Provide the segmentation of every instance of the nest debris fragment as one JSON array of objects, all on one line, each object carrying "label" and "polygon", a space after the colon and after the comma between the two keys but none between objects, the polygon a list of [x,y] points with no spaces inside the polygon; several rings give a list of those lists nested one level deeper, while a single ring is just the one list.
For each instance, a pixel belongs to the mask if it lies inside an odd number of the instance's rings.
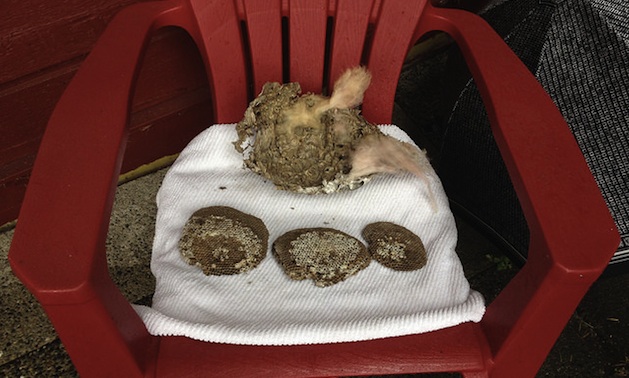
[{"label": "nest debris fragment", "polygon": [[201,209],[192,214],[185,225],[178,245],[181,255],[188,264],[198,266],[207,275],[230,275],[248,272],[256,267],[266,257],[269,235],[267,228],[260,219],[232,208],[223,206],[214,206]]},{"label": "nest debris fragment", "polygon": [[278,238],[273,244],[273,253],[287,275],[294,280],[312,279],[316,286],[323,287],[330,286],[343,281],[367,267],[370,263],[371,259],[363,243],[349,235],[337,230],[329,228],[308,228],[289,231]]},{"label": "nest debris fragment", "polygon": [[399,271],[408,271],[417,270],[425,266],[427,262],[427,256],[424,244],[419,236],[402,226],[389,222],[376,222],[368,225],[364,228],[362,234],[368,245],[368,250],[372,258],[387,267]]}]

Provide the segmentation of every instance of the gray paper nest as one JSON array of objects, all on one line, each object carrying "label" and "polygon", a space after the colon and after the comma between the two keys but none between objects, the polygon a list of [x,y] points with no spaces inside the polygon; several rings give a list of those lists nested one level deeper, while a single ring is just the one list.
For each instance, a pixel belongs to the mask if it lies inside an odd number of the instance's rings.
[{"label": "gray paper nest", "polygon": [[239,139],[234,144],[237,150],[243,154],[246,167],[270,180],[280,189],[306,193],[329,193],[341,190],[355,189],[363,185],[372,174],[383,172],[408,171],[424,179],[422,163],[419,158],[422,151],[411,145],[385,135],[374,125],[366,121],[356,108],[362,101],[364,92],[370,84],[371,76],[362,66],[346,71],[335,83],[331,98],[309,93],[302,96],[300,84],[294,83],[281,84],[274,82],[266,83],[258,97],[251,102],[237,128]]}]

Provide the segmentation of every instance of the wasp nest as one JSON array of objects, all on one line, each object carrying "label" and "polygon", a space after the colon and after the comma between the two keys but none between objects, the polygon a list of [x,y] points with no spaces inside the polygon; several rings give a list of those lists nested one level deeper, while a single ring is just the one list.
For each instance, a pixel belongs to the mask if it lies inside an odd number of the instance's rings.
[{"label": "wasp nest", "polygon": [[354,189],[361,186],[372,173],[406,170],[422,175],[421,165],[417,159],[420,151],[415,147],[384,135],[376,126],[366,121],[355,108],[362,102],[364,92],[370,84],[371,76],[366,69],[359,67],[347,71],[337,80],[331,98],[309,93],[302,96],[300,84],[294,83],[281,84],[274,82],[265,84],[259,96],[251,102],[237,128],[239,138],[234,144],[237,150],[243,153],[246,166],[270,180],[280,189],[309,193],[327,193],[345,189]]},{"label": "wasp nest", "polygon": [[184,226],[182,236],[179,241],[180,252],[188,264],[195,265],[201,268],[205,275],[230,275],[242,273],[252,270],[263,260],[266,255],[268,244],[269,233],[263,222],[258,218],[229,207],[218,206],[200,209],[192,215]]},{"label": "wasp nest", "polygon": [[398,271],[408,271],[420,269],[427,264],[427,257],[425,248],[421,239],[415,234],[402,226],[388,222],[378,222],[367,225],[362,232],[364,238],[368,243],[368,250],[372,258],[385,266]]},{"label": "wasp nest", "polygon": [[288,276],[295,280],[312,279],[316,286],[323,287],[338,283],[355,274],[369,265],[371,259],[364,245],[358,240],[338,230],[327,228],[309,228],[289,231],[278,238],[273,245],[273,253]]}]

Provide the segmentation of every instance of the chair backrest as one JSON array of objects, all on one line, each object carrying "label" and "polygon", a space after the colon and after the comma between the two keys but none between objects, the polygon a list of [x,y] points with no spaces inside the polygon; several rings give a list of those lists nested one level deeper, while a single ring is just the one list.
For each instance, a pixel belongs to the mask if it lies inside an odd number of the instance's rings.
[{"label": "chair backrest", "polygon": [[398,77],[407,52],[413,43],[416,31],[426,0],[394,0],[390,1],[372,0],[339,1],[327,0],[303,1],[260,0],[209,2],[202,0],[189,0],[198,29],[189,31],[197,43],[205,60],[210,82],[216,94],[215,106],[217,122],[232,122],[240,120],[249,100],[259,92],[266,81],[299,81],[304,92],[325,93],[345,69],[359,65],[366,65],[373,74],[372,85],[365,95],[363,113],[368,120],[374,123],[390,123]]}]

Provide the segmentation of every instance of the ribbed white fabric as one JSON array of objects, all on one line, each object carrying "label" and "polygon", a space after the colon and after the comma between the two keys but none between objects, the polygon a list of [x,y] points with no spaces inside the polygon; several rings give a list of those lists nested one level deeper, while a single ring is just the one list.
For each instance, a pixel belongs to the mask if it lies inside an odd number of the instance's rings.
[{"label": "ribbed white fabric", "polygon": [[[152,307],[134,306],[153,335],[180,335],[211,342],[258,345],[292,345],[356,341],[426,332],[470,321],[479,322],[485,310],[482,295],[470,289],[455,251],[457,236],[455,223],[439,179],[430,167],[428,175],[439,208],[434,212],[430,205],[428,191],[423,181],[409,174],[380,174],[357,190],[330,194],[310,195],[277,190],[272,183],[243,167],[242,155],[237,152],[232,144],[237,138],[234,124],[212,126],[197,136],[184,150],[167,174],[157,196],[158,209],[151,267],[157,281]],[[271,243],[288,230],[305,227],[331,227],[349,234],[364,242],[361,232],[365,225],[377,221],[390,221],[404,226],[420,236],[427,250],[428,262],[424,268],[410,272],[394,271],[373,261],[367,268],[343,282],[326,288],[316,287],[311,280],[295,281],[288,278],[270,252]],[[262,219],[270,232],[269,253],[257,268],[245,274],[229,276],[205,276],[198,267],[189,265],[181,258],[177,245],[184,225],[192,213],[201,208],[215,205],[229,206]],[[380,126],[384,132],[412,144],[411,139],[396,126]]]}]

